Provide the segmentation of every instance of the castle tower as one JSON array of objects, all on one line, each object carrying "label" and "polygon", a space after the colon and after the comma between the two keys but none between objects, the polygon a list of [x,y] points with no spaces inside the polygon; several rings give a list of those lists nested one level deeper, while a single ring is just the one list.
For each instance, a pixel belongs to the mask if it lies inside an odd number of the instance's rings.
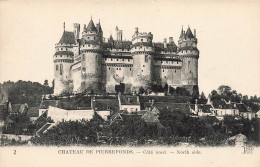
[{"label": "castle tower", "polygon": [[94,93],[99,93],[103,91],[101,83],[101,65],[102,57],[101,53],[102,51],[101,46],[103,38],[103,34],[102,29],[100,23],[99,23],[97,29],[95,26],[93,22],[92,17],[91,19],[87,27],[88,28],[84,28],[80,45],[81,65],[81,87],[82,91],[86,90],[88,92],[94,91]]},{"label": "castle tower", "polygon": [[196,85],[197,88],[198,82],[198,67],[199,51],[197,48],[197,43],[196,32],[194,29],[194,36],[190,28],[189,26],[186,32],[182,29],[180,37],[178,43],[178,54],[182,60],[181,77],[181,84],[189,90],[190,94],[192,91],[194,86]]},{"label": "castle tower", "polygon": [[72,32],[65,31],[65,22],[64,25],[64,31],[60,40],[56,45],[55,43],[55,49],[56,51],[53,57],[54,67],[54,94],[56,95],[67,92],[71,92],[72,90],[73,84],[72,86],[71,72],[70,68],[73,63],[73,55],[74,57],[73,51],[73,47],[75,43],[75,40],[74,33]]},{"label": "castle tower", "polygon": [[132,91],[138,91],[141,86],[145,89],[150,88],[151,85],[153,80],[152,77],[153,76],[152,71],[153,58],[154,48],[152,44],[153,36],[150,32],[148,33],[144,32],[142,33],[138,32],[138,28],[135,28],[135,33],[132,37],[132,43],[131,52],[133,56],[133,80]]},{"label": "castle tower", "polygon": [[123,33],[121,29],[120,31],[116,25],[116,27],[115,29],[116,33],[117,41],[122,41],[122,39]]}]

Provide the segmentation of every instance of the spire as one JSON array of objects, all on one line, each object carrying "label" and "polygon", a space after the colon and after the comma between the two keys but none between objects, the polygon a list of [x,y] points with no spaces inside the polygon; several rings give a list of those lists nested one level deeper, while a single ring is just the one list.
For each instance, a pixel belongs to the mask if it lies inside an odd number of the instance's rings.
[{"label": "spire", "polygon": [[65,21],[63,24],[64,31],[65,33]]},{"label": "spire", "polygon": [[93,22],[92,17],[91,15],[91,19],[86,29],[86,32],[91,31],[97,31],[97,30]]},{"label": "spire", "polygon": [[181,31],[180,38],[184,37],[183,36],[183,24],[182,26],[182,30]]},{"label": "spire", "polygon": [[191,30],[189,26],[188,27],[188,28],[185,35],[185,38],[194,38],[194,37]]}]

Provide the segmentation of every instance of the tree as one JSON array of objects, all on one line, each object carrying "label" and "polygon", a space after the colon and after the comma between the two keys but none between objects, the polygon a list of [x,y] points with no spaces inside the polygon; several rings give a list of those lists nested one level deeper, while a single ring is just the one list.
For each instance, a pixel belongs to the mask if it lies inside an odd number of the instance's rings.
[{"label": "tree", "polygon": [[167,93],[168,91],[168,84],[166,82],[163,89],[165,90],[163,91]]},{"label": "tree", "polygon": [[139,94],[141,94],[145,93],[145,91],[143,87],[140,87],[138,91]]},{"label": "tree", "polygon": [[170,86],[169,91],[169,92],[172,96],[175,92],[175,89],[174,88]]},{"label": "tree", "polygon": [[207,99],[203,91],[201,94],[201,99]]}]

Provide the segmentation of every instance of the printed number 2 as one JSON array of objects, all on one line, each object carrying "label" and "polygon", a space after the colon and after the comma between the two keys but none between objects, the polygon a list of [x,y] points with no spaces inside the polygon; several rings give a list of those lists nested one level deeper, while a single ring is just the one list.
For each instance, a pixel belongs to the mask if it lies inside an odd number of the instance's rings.
[{"label": "printed number 2", "polygon": [[16,150],[14,150],[14,154],[16,154]]}]

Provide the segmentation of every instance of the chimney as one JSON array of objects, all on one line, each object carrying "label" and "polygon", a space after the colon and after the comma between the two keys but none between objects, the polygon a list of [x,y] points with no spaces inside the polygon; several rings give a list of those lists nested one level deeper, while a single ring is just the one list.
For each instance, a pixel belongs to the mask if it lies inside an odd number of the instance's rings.
[{"label": "chimney", "polygon": [[135,27],[135,34],[138,34],[138,27]]},{"label": "chimney", "polygon": [[194,29],[194,36],[196,39],[196,29]]},{"label": "chimney", "polygon": [[167,48],[167,40],[168,39],[164,38],[164,43],[163,41],[164,47],[165,48]]},{"label": "chimney", "polygon": [[196,100],[195,98],[195,112],[198,113],[198,103],[197,105],[198,102],[197,98]]},{"label": "chimney", "polygon": [[169,37],[169,43],[172,43],[173,41],[173,37]]}]

